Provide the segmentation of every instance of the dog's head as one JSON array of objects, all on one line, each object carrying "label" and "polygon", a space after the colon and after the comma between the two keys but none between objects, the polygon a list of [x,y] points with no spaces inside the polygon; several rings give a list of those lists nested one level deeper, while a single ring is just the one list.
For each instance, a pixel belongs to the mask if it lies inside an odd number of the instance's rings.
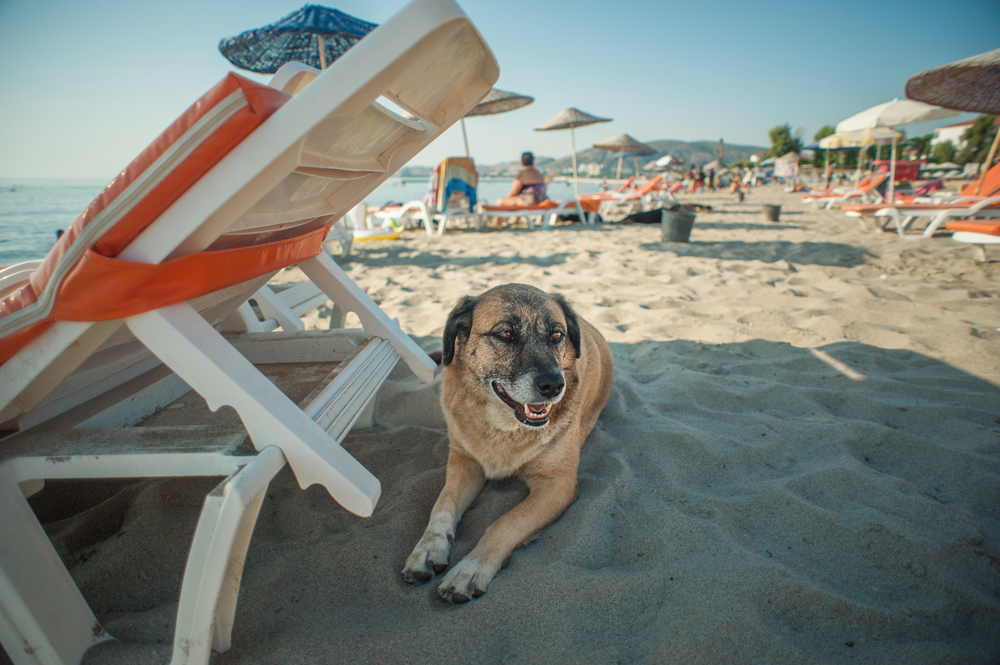
[{"label": "dog's head", "polygon": [[561,296],[548,294],[534,287],[520,284],[510,284],[494,288],[477,297],[465,296],[448,316],[443,338],[443,364],[473,379],[509,408],[517,421],[532,428],[547,425],[552,407],[562,399],[566,391],[565,370],[580,356],[581,332],[577,316]]}]

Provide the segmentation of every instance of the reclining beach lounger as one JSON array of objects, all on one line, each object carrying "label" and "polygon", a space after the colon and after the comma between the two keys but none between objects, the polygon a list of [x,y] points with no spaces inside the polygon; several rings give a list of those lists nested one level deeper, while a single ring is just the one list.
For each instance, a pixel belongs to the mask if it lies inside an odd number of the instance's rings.
[{"label": "reclining beach lounger", "polygon": [[975,258],[977,262],[986,262],[986,244],[1000,244],[1000,221],[985,219],[971,219],[967,220],[950,221],[946,223],[946,228],[952,232],[952,240],[959,242],[973,244],[977,250]]},{"label": "reclining beach lounger", "polygon": [[[882,226],[887,229],[890,222],[899,236],[907,240],[915,240],[929,238],[940,230],[945,229],[948,221],[975,217],[986,218],[1000,217],[1000,196],[993,196],[971,204],[951,203],[943,203],[938,206],[907,206],[882,208],[874,213],[874,218],[885,218],[891,221]],[[910,233],[911,229],[920,221],[927,221],[921,233]]]},{"label": "reclining beach lounger", "polygon": [[[498,78],[496,61],[476,29],[452,0],[416,0],[370,34],[321,74],[302,65],[285,65],[268,86],[231,74],[200,99],[143,152],[82,214],[25,282],[0,300],[0,430],[8,431],[0,446],[0,642],[15,663],[78,663],[87,649],[108,638],[24,499],[50,478],[193,476],[228,476],[206,500],[190,551],[179,596],[173,663],[208,663],[210,648],[227,649],[243,559],[263,493],[271,477],[287,463],[302,488],[319,483],[347,510],[369,516],[380,495],[379,481],[339,445],[399,358],[424,380],[432,380],[437,366],[320,248],[329,226],[482,99]],[[360,317],[364,333],[261,333],[224,337],[215,327],[241,329],[234,312],[278,270],[296,263],[331,300]],[[160,433],[128,428],[191,387],[215,410],[227,404],[237,411],[246,431]],[[344,361],[299,407],[255,368],[253,362],[314,361],[317,355]],[[176,372],[58,436],[42,440],[32,434],[92,404],[91,397],[125,388],[162,364]],[[376,103],[383,95],[416,119],[405,119]],[[253,447],[241,445],[248,433]]]},{"label": "reclining beach lounger", "polygon": [[918,211],[935,209],[940,210],[949,208],[972,207],[986,199],[1000,194],[1000,164],[996,164],[986,174],[981,187],[978,178],[956,193],[948,193],[936,192],[924,197],[898,197],[893,203],[855,204],[842,206],[846,216],[860,218],[874,218],[875,213],[883,209],[894,208],[905,218],[909,210]]},{"label": "reclining beach lounger", "polygon": [[524,219],[531,231],[535,230],[536,220],[545,228],[553,226],[558,216],[576,214],[582,223],[591,223],[585,216],[583,209],[575,198],[570,198],[560,202],[548,200],[529,206],[502,206],[482,204],[481,209],[482,213],[486,218],[493,217],[519,219]]},{"label": "reclining beach lounger", "polygon": [[842,205],[859,198],[860,202],[879,202],[883,200],[881,189],[888,181],[889,173],[879,172],[871,175],[870,179],[862,186],[842,193],[825,196],[806,195],[802,197],[803,201],[812,203],[817,207],[823,203],[825,209],[830,209],[836,205]]},{"label": "reclining beach lounger", "polygon": [[587,214],[589,223],[595,223],[597,216],[617,221],[631,214],[655,209],[659,207],[666,207],[676,202],[672,193],[666,188],[660,189],[663,176],[658,175],[634,190],[617,190],[613,192],[604,192],[592,194],[583,194],[578,197],[580,205]]}]

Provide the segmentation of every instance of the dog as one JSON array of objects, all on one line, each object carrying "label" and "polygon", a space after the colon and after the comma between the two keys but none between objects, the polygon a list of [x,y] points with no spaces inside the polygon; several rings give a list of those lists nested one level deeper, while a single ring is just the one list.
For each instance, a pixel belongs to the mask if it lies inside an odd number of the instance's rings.
[{"label": "dog", "polygon": [[443,600],[461,604],[482,595],[515,548],[554,521],[576,500],[579,453],[611,393],[613,365],[610,349],[598,330],[576,315],[566,300],[528,285],[510,284],[493,288],[477,297],[464,296],[449,314],[443,335],[442,404],[449,436],[449,450],[444,487],[432,510],[427,528],[406,562],[402,574],[406,583],[424,583],[447,569],[450,549],[461,516],[485,485],[486,480],[519,474],[531,490],[525,500],[491,524],[472,551],[448,571],[436,591]]}]

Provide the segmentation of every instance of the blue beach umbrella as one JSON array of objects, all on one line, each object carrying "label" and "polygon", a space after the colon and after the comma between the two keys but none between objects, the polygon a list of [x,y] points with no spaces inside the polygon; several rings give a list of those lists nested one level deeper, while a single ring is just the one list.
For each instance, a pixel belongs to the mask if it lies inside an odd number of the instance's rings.
[{"label": "blue beach umbrella", "polygon": [[239,68],[257,73],[274,74],[282,65],[292,61],[301,62],[316,68],[323,69],[344,53],[377,26],[330,8],[316,5],[307,5],[275,23],[222,40],[218,48],[228,60]]}]

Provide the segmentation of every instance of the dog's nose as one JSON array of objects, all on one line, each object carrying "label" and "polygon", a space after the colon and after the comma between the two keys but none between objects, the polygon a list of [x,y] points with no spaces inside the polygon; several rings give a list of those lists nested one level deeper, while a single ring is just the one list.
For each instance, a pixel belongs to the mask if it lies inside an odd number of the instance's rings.
[{"label": "dog's nose", "polygon": [[554,372],[542,374],[537,376],[535,380],[536,388],[541,395],[546,398],[552,398],[560,394],[565,385],[562,375]]}]

